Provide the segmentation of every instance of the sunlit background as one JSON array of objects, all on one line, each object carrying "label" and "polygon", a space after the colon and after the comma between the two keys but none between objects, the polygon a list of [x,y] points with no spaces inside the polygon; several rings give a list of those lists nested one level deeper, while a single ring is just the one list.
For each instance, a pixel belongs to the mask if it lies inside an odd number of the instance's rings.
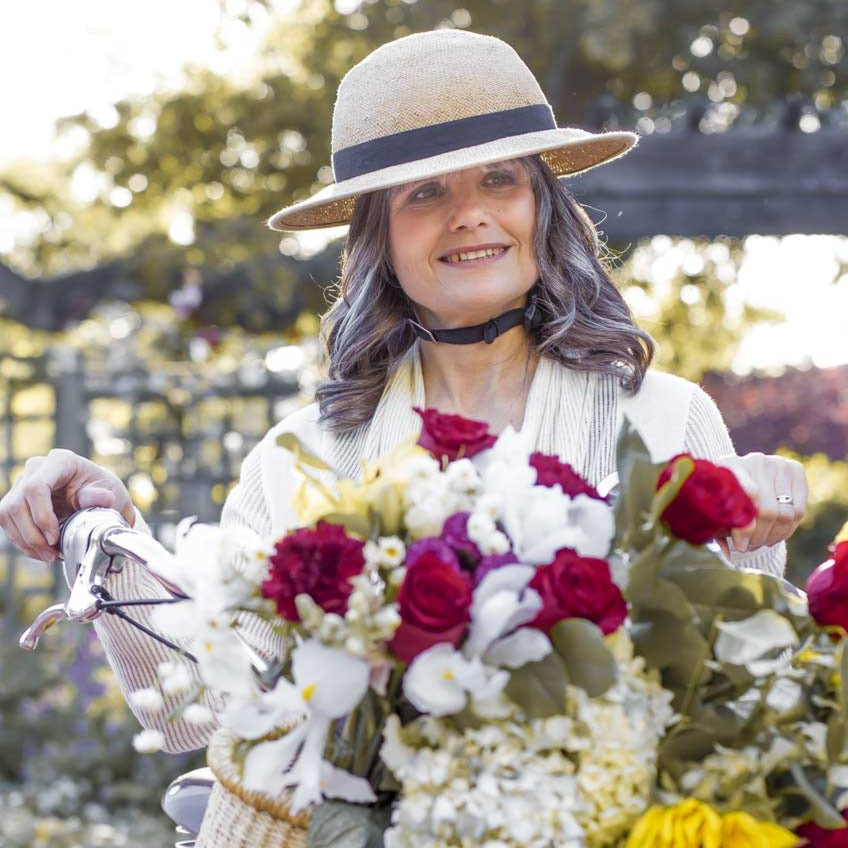
[{"label": "sunlit background", "polygon": [[[746,121],[777,127],[788,105],[800,108],[799,133],[848,132],[848,6],[841,0],[800,0],[792,5],[752,0],[721,8],[701,0],[659,4],[644,0],[534,2],[409,0],[150,0],[143,4],[110,0],[29,0],[1,7],[0,31],[0,496],[28,458],[58,444],[83,452],[119,473],[166,543],[179,516],[193,513],[214,521],[244,455],[272,423],[308,400],[321,373],[316,320],[337,277],[341,230],[282,236],[263,226],[272,211],[329,183],[329,122],[337,82],[354,63],[388,39],[439,26],[464,28],[505,37],[534,68],[562,125],[579,125],[602,102],[610,121],[647,136],[671,130],[669,115],[707,107],[699,132],[731,132]],[[848,515],[848,214],[822,235],[810,231],[800,202],[797,234],[779,237],[753,229],[745,238],[651,235],[631,244],[609,242],[616,259],[616,278],[639,321],[659,342],[658,366],[702,382],[717,399],[740,449],[784,452],[805,462],[813,490],[811,512],[791,548],[790,573],[798,581],[825,555],[828,541]],[[26,657],[15,648],[15,632],[61,588],[44,565],[31,562],[0,545],[0,663],[0,843],[10,846],[169,845],[168,827],[156,811],[159,791],[184,763],[134,756],[128,740],[135,727],[115,691],[96,642],[79,628],[46,638],[43,653]]]}]

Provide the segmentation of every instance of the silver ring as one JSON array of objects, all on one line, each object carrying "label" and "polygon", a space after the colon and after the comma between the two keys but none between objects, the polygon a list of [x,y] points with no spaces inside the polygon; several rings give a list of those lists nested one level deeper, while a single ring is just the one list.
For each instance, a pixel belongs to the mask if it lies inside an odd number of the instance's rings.
[{"label": "silver ring", "polygon": [[777,495],[776,500],[778,504],[793,504],[793,499],[792,495],[786,494],[781,495]]}]

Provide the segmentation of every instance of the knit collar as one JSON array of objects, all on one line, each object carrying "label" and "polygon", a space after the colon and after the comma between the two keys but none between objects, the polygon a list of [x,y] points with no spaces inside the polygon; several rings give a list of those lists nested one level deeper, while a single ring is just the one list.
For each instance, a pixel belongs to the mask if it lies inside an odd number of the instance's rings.
[{"label": "knit collar", "polygon": [[[533,449],[557,455],[579,468],[584,464],[591,416],[590,374],[566,368],[550,358],[541,356],[537,365],[528,394],[523,421],[519,433]],[[416,340],[391,373],[380,401],[367,430],[364,448],[365,456],[372,459],[391,450],[407,435],[420,430],[421,422],[413,408],[426,406],[419,342]]]}]

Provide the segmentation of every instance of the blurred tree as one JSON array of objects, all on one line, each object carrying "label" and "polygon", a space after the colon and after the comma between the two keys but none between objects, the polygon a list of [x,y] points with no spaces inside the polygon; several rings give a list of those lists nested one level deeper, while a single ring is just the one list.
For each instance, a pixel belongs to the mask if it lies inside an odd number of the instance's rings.
[{"label": "blurred tree", "polygon": [[[755,450],[772,453],[780,449],[788,449],[805,456],[820,454],[834,461],[848,462],[848,366],[826,368],[789,369],[779,376],[751,375],[743,377],[720,373],[705,375],[703,386],[722,409],[738,450],[743,453]],[[842,495],[848,500],[848,487]]]},{"label": "blurred tree", "polygon": [[[826,109],[848,96],[848,63],[841,34],[848,31],[848,6],[841,0],[814,0],[792,5],[750,0],[731,12],[715,0],[686,0],[663,5],[651,0],[535,0],[524,5],[519,16],[508,0],[471,0],[458,9],[454,0],[302,0],[292,12],[278,12],[274,0],[253,0],[238,11],[248,23],[259,5],[276,15],[258,54],[254,76],[238,85],[205,69],[189,69],[186,89],[117,104],[118,121],[103,127],[89,113],[63,119],[62,129],[84,134],[88,142],[75,157],[47,167],[20,162],[0,173],[0,187],[37,233],[29,243],[20,243],[4,258],[19,273],[47,278],[122,258],[126,278],[148,296],[163,299],[191,268],[204,291],[204,321],[228,324],[244,320],[247,311],[266,329],[292,317],[299,308],[321,308],[319,289],[301,285],[310,275],[279,261],[279,252],[298,258],[310,253],[301,241],[265,230],[261,222],[282,205],[308,195],[331,180],[328,143],[333,96],[343,74],[380,43],[410,33],[445,25],[498,35],[514,45],[540,79],[561,124],[582,123],[590,106],[605,96],[638,103],[638,114],[649,113],[653,103],[667,103],[699,93],[717,101],[766,108],[774,99],[795,95]],[[330,284],[335,271],[335,245],[320,264],[319,283]],[[222,3],[222,20],[232,16],[232,4]],[[720,286],[708,295],[720,303]]]}]

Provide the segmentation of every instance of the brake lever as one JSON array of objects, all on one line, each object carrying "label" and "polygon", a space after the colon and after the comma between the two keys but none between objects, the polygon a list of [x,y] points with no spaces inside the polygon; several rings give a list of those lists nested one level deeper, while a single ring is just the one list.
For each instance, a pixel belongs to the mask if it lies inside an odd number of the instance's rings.
[{"label": "brake lever", "polygon": [[117,526],[129,527],[128,523],[115,509],[95,507],[77,512],[62,525],[59,548],[65,563],[65,574],[68,579],[68,566],[78,562],[79,566],[74,577],[69,598],[65,605],[67,618],[76,621],[91,621],[101,613],[98,607],[99,596],[92,591],[92,586],[103,586],[107,576],[113,569],[113,556],[102,548],[102,539],[108,530]]},{"label": "brake lever", "polygon": [[109,572],[120,570],[122,566],[114,560],[113,555],[102,548],[101,539],[109,530],[129,526],[125,519],[115,509],[94,507],[78,511],[63,522],[60,527],[59,553],[63,563],[65,578],[71,590],[67,602],[52,605],[40,613],[19,639],[19,646],[26,650],[35,650],[41,635],[59,620],[90,621],[100,615],[99,596],[91,590],[93,586],[103,586]]},{"label": "brake lever", "polygon": [[58,621],[66,618],[65,603],[56,603],[42,611],[24,632],[19,639],[19,645],[23,650],[33,651],[37,648],[38,642],[41,635]]}]

